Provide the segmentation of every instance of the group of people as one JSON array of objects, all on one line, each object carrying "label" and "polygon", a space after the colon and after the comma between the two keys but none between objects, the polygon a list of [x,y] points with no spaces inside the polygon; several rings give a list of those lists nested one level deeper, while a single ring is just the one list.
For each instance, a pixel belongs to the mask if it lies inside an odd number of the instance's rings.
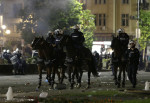
[{"label": "group of people", "polygon": [[[59,43],[63,37],[63,31],[60,29],[56,29],[54,32],[50,31],[48,32],[46,40],[49,44],[53,46],[53,47],[58,46]],[[71,35],[72,40],[73,40],[74,47],[78,48],[82,48],[83,46],[83,44],[85,40],[83,33],[80,31],[79,30],[79,26],[75,25],[74,27],[74,31]]]},{"label": "group of people", "polygon": [[[46,40],[49,44],[55,48],[55,52],[58,52],[55,54],[60,54],[56,57],[60,57],[59,55],[63,56],[61,55],[63,55],[64,58],[66,57],[66,60],[65,64],[66,64],[71,61],[71,58],[67,57],[65,56],[67,55],[63,52],[63,48],[64,47],[60,46],[60,43],[63,37],[63,31],[59,29],[56,29],[54,32],[50,31],[48,32]],[[79,53],[81,48],[82,49],[84,47],[83,44],[85,40],[83,33],[79,30],[79,26],[75,25],[73,29],[74,30],[72,34],[70,36],[73,42],[73,45],[76,49],[78,55]]]},{"label": "group of people", "polygon": [[[122,67],[119,65],[124,65],[120,63],[124,62],[123,63],[125,64],[123,68],[125,68],[127,72],[129,80],[130,80],[133,86],[133,88],[135,88],[137,83],[136,75],[137,73],[139,63],[139,59],[140,55],[139,51],[136,47],[136,44],[134,40],[130,40],[130,43],[129,41],[129,37],[127,33],[125,33],[123,29],[119,29],[118,32],[117,30],[118,34],[117,38],[120,42],[121,43],[120,46],[121,44],[120,50],[122,50],[121,55],[123,56],[118,57],[116,56],[117,54],[116,55],[114,51],[112,54],[112,61],[111,59],[112,65],[112,71],[113,69],[113,68]],[[115,70],[112,72],[115,73]],[[114,80],[116,78],[115,76]]]},{"label": "group of people", "polygon": [[10,50],[8,50],[4,49],[1,55],[1,58],[7,60],[8,65],[9,64],[12,64],[14,68],[13,70],[15,75],[18,74],[24,74],[25,65],[26,63],[24,59],[23,61],[22,57],[21,59],[22,55],[19,49],[17,47],[16,50],[11,53]]}]

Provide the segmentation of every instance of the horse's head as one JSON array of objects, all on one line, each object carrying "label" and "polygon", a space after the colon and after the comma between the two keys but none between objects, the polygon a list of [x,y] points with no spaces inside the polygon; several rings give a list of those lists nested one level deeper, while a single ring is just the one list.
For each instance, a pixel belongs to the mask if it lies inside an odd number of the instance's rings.
[{"label": "horse's head", "polygon": [[32,42],[31,45],[32,48],[36,50],[41,48],[40,43],[42,39],[41,37],[35,37]]}]

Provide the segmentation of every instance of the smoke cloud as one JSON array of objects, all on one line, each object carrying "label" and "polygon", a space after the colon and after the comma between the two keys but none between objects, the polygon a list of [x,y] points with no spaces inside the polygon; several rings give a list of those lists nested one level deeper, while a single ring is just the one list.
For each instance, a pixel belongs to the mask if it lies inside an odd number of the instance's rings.
[{"label": "smoke cloud", "polygon": [[45,4],[41,4],[45,6],[40,7],[42,8],[37,9],[33,8],[35,4],[35,2],[42,1],[40,0],[24,0],[25,5],[24,3],[25,8],[27,6],[29,10],[34,10],[34,12],[38,18],[39,18],[41,19],[37,22],[38,26],[37,30],[35,31],[39,33],[39,34],[43,34],[42,35],[47,33],[51,28],[48,23],[50,23],[49,20],[49,18],[53,18],[54,15],[58,15],[56,14],[57,12],[55,11],[59,10],[63,10],[66,11],[67,5],[68,3],[72,1],[73,0],[42,0],[45,1]]},{"label": "smoke cloud", "polygon": [[[17,1],[11,0],[5,1],[6,5],[7,3],[12,4],[12,10],[8,13],[9,15],[7,16],[11,17],[15,17],[18,14],[20,9],[28,7],[27,8],[28,10],[26,11],[34,11],[35,16],[39,19],[37,23],[38,27],[36,30],[37,33],[45,35],[51,28],[49,25],[50,21],[49,23],[49,18],[53,18],[53,16],[57,10],[62,10],[66,11],[67,5],[70,2],[74,0],[71,0],[15,0]],[[42,7],[35,9],[35,2],[38,6],[42,5],[40,6]],[[39,2],[41,2],[39,1],[43,1],[43,5],[37,3]],[[23,5],[22,2],[22,1],[23,1]]]}]

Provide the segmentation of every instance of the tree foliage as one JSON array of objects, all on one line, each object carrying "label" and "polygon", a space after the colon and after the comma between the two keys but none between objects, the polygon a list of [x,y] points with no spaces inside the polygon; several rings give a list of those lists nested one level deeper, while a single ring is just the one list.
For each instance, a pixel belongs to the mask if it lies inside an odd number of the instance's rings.
[{"label": "tree foliage", "polygon": [[95,28],[94,19],[94,17],[89,10],[83,10],[82,6],[81,2],[80,4],[77,0],[63,0],[65,1],[65,5],[62,6],[63,3],[62,0],[57,0],[55,3],[59,5],[54,5],[54,0],[46,0],[42,1],[38,0],[32,0],[32,8],[28,6],[27,4],[25,9],[21,10],[20,15],[22,19],[22,22],[18,24],[18,30],[21,31],[22,38],[24,39],[26,43],[30,43],[33,38],[33,35],[43,35],[47,33],[49,29],[53,31],[57,29],[61,29],[64,30],[64,34],[68,34],[67,35],[71,34],[73,26],[78,24],[81,28],[81,30],[84,34],[86,41],[85,40],[85,45],[89,48],[91,48],[93,40],[93,32]]},{"label": "tree foliage", "polygon": [[141,49],[145,49],[147,45],[150,40],[150,11],[141,10],[140,13],[140,24],[141,36],[139,40],[140,45]]}]

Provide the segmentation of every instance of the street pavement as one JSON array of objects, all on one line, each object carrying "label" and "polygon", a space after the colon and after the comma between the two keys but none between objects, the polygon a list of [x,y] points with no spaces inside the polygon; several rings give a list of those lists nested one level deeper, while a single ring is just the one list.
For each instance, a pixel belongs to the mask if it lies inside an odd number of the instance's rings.
[{"label": "street pavement", "polygon": [[[47,82],[45,81],[46,79],[46,74],[43,74],[42,85],[40,90],[39,91],[35,91],[38,83],[38,78],[39,78],[37,74],[32,74],[34,75],[0,75],[0,99],[5,97],[5,95],[7,91],[10,86],[13,88],[13,92],[14,92],[16,97],[28,96],[31,95],[37,96],[43,91],[49,91],[49,87]],[[112,90],[116,90],[118,89],[114,84],[113,76],[112,75],[111,77],[112,73],[111,71],[107,71],[103,72],[99,72],[100,77],[95,77],[91,76],[91,88],[88,90],[108,90],[108,89]],[[137,87],[137,89],[144,89],[145,83],[147,81],[149,81],[150,83],[150,72],[140,71],[138,71],[137,78],[138,82]],[[61,91],[61,93],[65,93],[65,92],[69,93],[70,92],[81,92],[87,85],[87,72],[84,72],[82,80],[82,85],[81,89],[73,89],[76,91],[70,91],[69,86],[68,80],[66,79],[65,78],[64,82],[67,86],[67,89]],[[54,95],[60,93],[60,91],[51,90],[51,95]],[[132,86],[130,82],[128,81],[126,81],[126,88],[131,88]],[[56,83],[57,81],[57,75],[56,77]]]},{"label": "street pavement", "polygon": [[[20,84],[31,83],[35,84],[33,83],[38,83],[38,78],[39,78],[38,74],[34,74],[32,75],[7,75],[9,76],[5,75],[0,75],[0,86],[7,85],[9,86],[10,84],[10,86],[14,84]],[[112,80],[113,76],[112,75],[111,77],[112,73],[111,71],[106,71],[104,72],[99,72],[100,77],[96,78],[96,80],[106,81],[108,80]],[[147,80],[150,81],[150,72],[140,71],[138,71],[137,78],[137,79],[145,81]],[[82,81],[86,81],[87,79],[87,72],[84,72],[82,79]],[[43,74],[42,82],[45,82],[46,74]],[[91,74],[91,81],[95,80],[95,79]],[[56,76],[56,81],[57,79],[57,74]]]}]

